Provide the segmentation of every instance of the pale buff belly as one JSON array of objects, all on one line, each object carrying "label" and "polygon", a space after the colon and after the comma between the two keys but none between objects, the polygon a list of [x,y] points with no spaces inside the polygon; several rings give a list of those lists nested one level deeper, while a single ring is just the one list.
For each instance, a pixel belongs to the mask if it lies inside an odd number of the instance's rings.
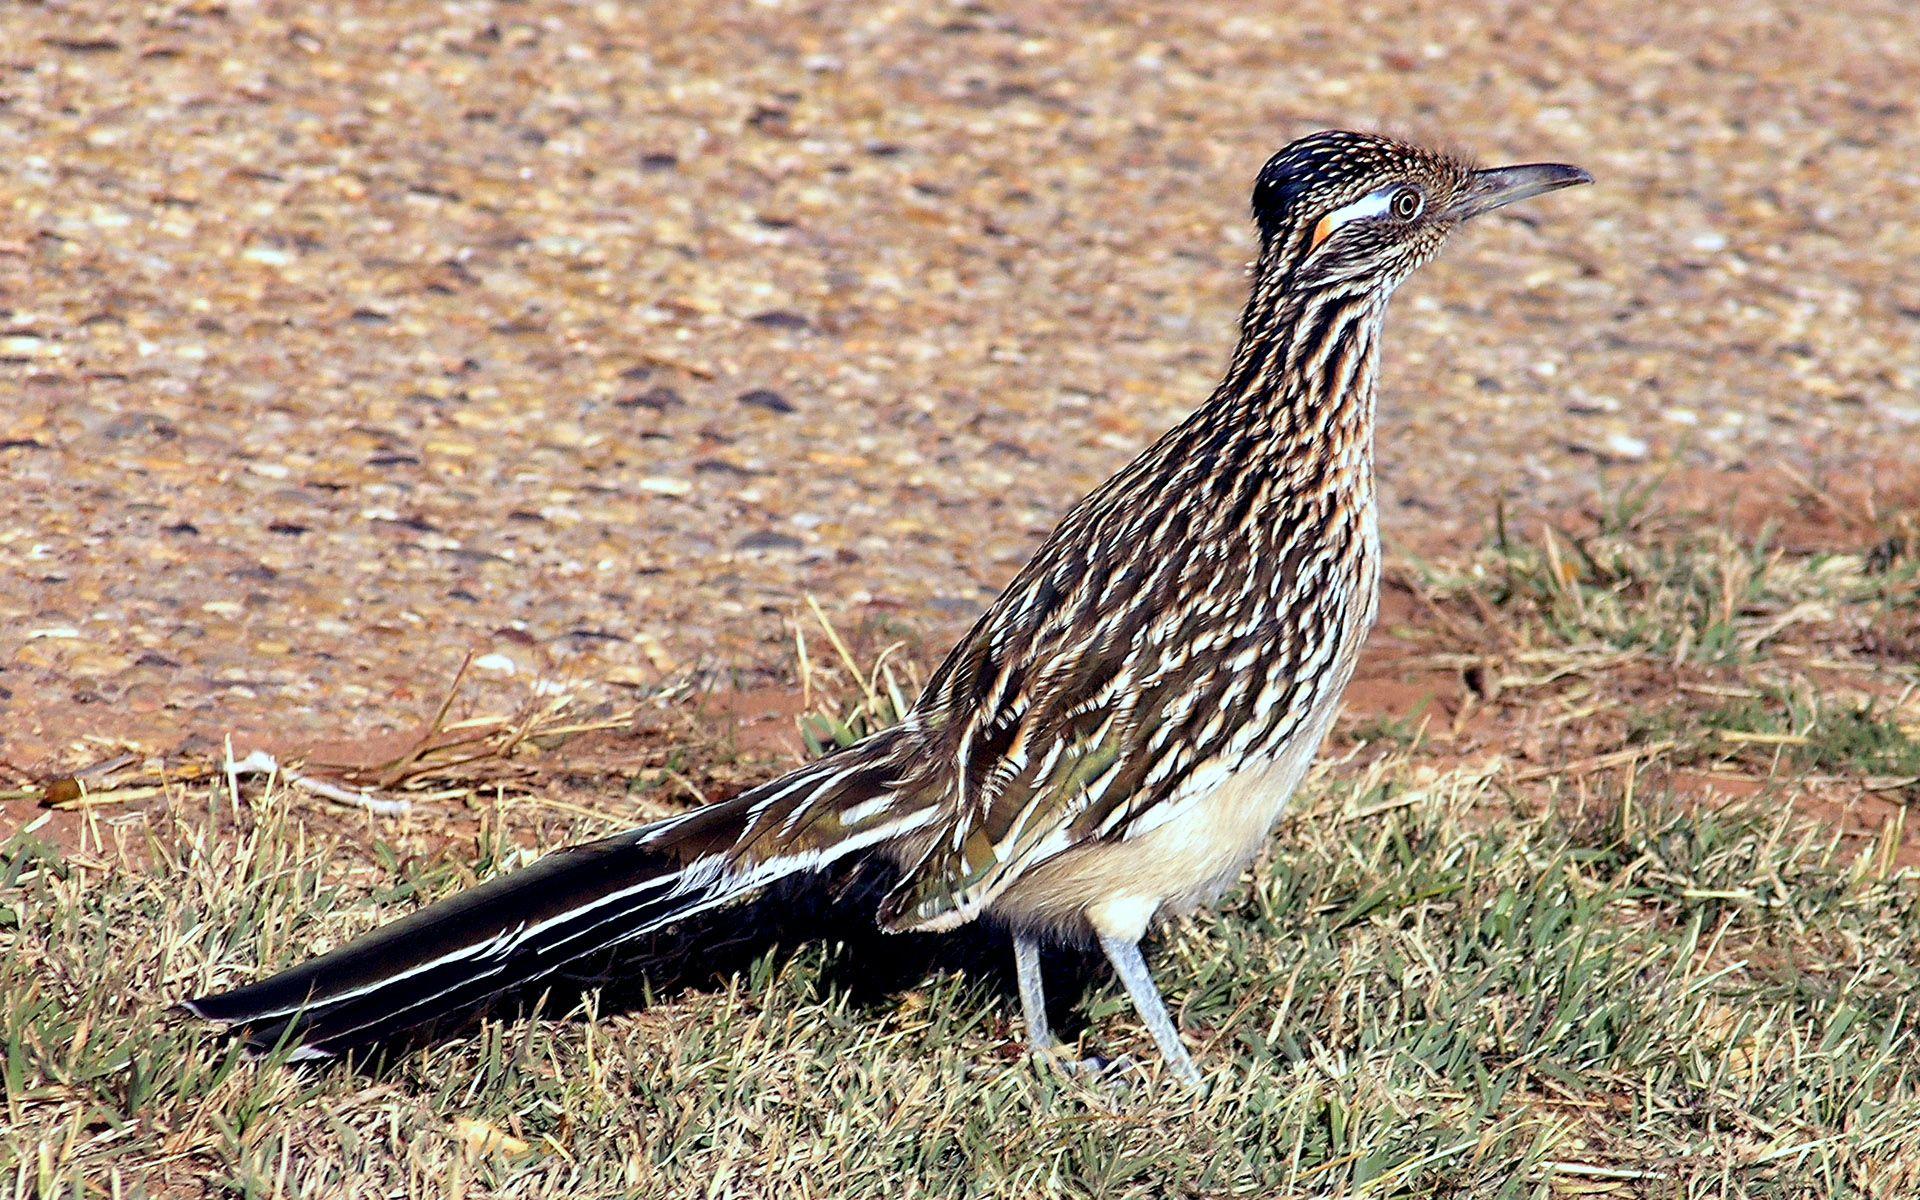
[{"label": "pale buff belly", "polygon": [[1335,706],[1331,706],[1281,754],[1256,764],[1243,764],[1212,787],[1181,802],[1170,818],[1145,831],[1124,839],[1078,847],[1032,868],[991,904],[992,915],[1024,930],[1082,937],[1088,932],[1137,940],[1156,913],[1181,911],[1216,898],[1259,852],[1304,777],[1331,721]]}]

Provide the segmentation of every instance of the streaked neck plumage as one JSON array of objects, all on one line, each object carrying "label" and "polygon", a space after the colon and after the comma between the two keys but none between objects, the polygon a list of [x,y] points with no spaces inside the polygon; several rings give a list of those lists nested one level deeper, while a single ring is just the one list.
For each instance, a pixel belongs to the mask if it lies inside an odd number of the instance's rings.
[{"label": "streaked neck plumage", "polygon": [[1142,458],[1184,460],[1193,486],[1215,488],[1217,510],[1234,518],[1219,529],[1231,537],[1236,525],[1268,554],[1307,538],[1356,534],[1366,543],[1365,566],[1371,572],[1374,555],[1373,433],[1379,330],[1395,280],[1349,279],[1300,286],[1294,273],[1263,260],[1243,316],[1241,334],[1225,376],[1208,401]]},{"label": "streaked neck plumage", "polygon": [[1243,418],[1269,451],[1285,457],[1336,451],[1338,457],[1370,462],[1378,338],[1386,304],[1398,280],[1358,277],[1308,281],[1279,261],[1279,252],[1269,249],[1255,270],[1255,283],[1243,314],[1240,337],[1225,377],[1205,409]]}]

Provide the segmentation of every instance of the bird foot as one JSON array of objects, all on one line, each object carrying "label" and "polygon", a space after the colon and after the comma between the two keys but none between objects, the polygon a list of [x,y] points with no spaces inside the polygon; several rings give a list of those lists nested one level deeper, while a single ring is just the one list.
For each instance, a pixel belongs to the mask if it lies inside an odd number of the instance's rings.
[{"label": "bird foot", "polygon": [[1079,1081],[1123,1088],[1133,1086],[1144,1073],[1143,1064],[1130,1056],[1122,1055],[1111,1058],[1097,1053],[1075,1058],[1070,1048],[1055,1043],[1051,1046],[1031,1048],[1030,1053],[1032,1058]]}]

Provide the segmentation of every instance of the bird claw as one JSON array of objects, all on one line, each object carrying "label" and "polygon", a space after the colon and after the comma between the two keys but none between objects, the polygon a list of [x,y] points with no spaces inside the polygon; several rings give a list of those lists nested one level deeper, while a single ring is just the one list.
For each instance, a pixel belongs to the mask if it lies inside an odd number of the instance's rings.
[{"label": "bird claw", "polygon": [[1091,1084],[1096,1083],[1127,1088],[1137,1081],[1131,1076],[1144,1073],[1144,1065],[1131,1056],[1123,1055],[1111,1058],[1096,1053],[1075,1059],[1067,1047],[1056,1044],[1048,1047],[1034,1048],[1030,1051],[1031,1057],[1077,1080]]},{"label": "bird claw", "polygon": [[1121,1055],[1111,1058],[1098,1054],[1091,1054],[1074,1064],[1074,1069],[1096,1076],[1117,1076],[1144,1070],[1143,1064],[1129,1055]]}]

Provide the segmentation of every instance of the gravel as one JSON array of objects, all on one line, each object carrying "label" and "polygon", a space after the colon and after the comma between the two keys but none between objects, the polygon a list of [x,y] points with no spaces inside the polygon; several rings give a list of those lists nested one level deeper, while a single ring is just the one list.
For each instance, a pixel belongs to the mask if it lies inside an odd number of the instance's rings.
[{"label": "gravel", "polygon": [[805,593],[850,625],[875,615],[940,641],[987,601],[1063,509],[1206,395],[1229,349],[1250,248],[1246,188],[1271,150],[1316,126],[1386,127],[1500,159],[1577,161],[1600,180],[1476,229],[1405,290],[1390,321],[1380,437],[1388,537],[1400,545],[1479,535],[1496,499],[1547,509],[1670,467],[1789,463],[1806,472],[1911,471],[1920,343],[1920,123],[1910,85],[1920,66],[1906,1],[1741,6],[1430,3],[1355,6],[1339,18],[1296,7],[786,4],[155,4],[0,5],[0,387],[0,758],[18,768],[97,755],[116,738],[150,750],[250,729],[292,739],[402,727],[430,709],[467,653],[515,664],[475,680],[502,702],[544,679],[592,692],[605,680],[786,670],[790,618]]}]

